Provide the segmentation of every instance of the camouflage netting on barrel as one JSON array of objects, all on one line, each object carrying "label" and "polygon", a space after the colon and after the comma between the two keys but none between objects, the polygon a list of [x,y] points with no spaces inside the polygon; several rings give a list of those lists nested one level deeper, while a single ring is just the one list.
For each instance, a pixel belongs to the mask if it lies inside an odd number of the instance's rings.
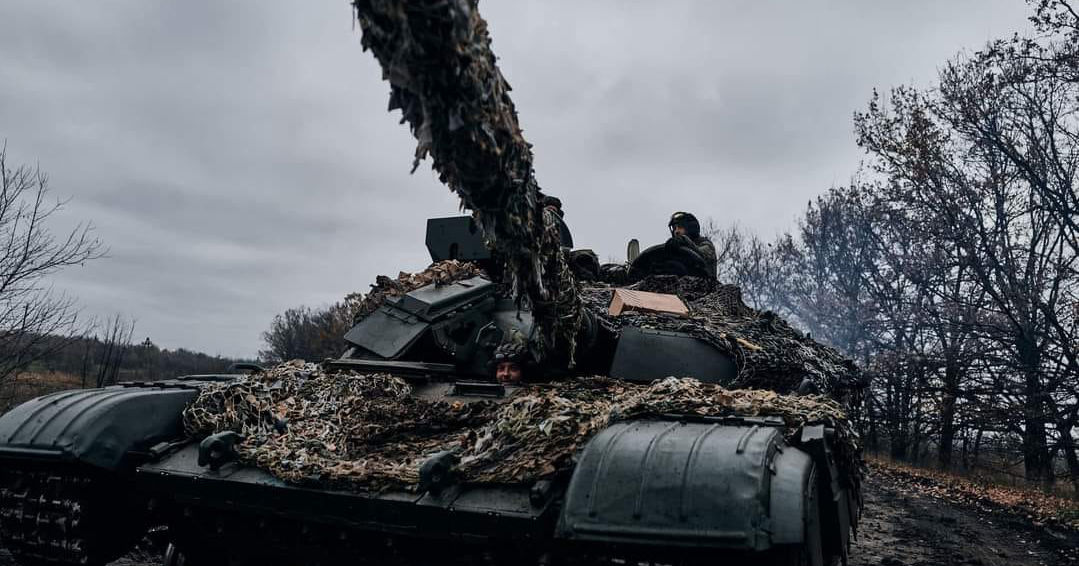
[{"label": "camouflage netting on barrel", "polygon": [[391,88],[389,109],[399,109],[417,141],[413,170],[428,156],[441,181],[460,197],[462,207],[471,210],[493,252],[505,269],[506,281],[515,297],[530,304],[540,331],[532,351],[541,358],[560,341],[572,345],[580,313],[569,267],[560,245],[559,234],[548,211],[542,206],[542,196],[534,172],[531,145],[524,139],[507,83],[496,63],[486,23],[477,10],[477,0],[444,1],[426,0],[353,0],[356,17],[363,34],[362,45],[376,57]]},{"label": "camouflage netting on barrel", "polygon": [[744,304],[739,287],[694,277],[662,275],[648,277],[628,288],[637,290],[680,295],[690,309],[689,316],[631,312],[612,317],[607,314],[613,291],[611,287],[594,286],[584,287],[581,291],[586,308],[610,326],[618,328],[627,325],[653,329],[684,332],[706,341],[733,357],[738,367],[738,376],[730,387],[767,389],[787,393],[796,391],[806,378],[815,386],[815,392],[828,394],[856,405],[863,386],[860,373],[854,363],[832,348],[819,343],[798,330],[774,313],[757,311]]},{"label": "camouflage netting on barrel", "polygon": [[616,421],[671,413],[704,416],[776,416],[785,419],[787,439],[795,439],[804,424],[822,423],[835,429],[836,453],[847,477],[857,484],[860,473],[859,439],[839,403],[825,396],[786,396],[763,390],[731,390],[690,379],[667,378],[646,386],[600,377],[577,378],[521,388],[506,403],[432,401],[413,396],[409,384],[396,377],[326,370],[317,365],[294,361],[237,381],[208,385],[184,413],[185,431],[197,438],[218,432],[235,431],[245,436],[238,450],[241,461],[267,470],[286,482],[356,490],[417,489],[420,464],[436,452],[453,451],[458,461],[454,472],[461,481],[500,483],[530,482],[571,468],[571,457],[594,435]]}]

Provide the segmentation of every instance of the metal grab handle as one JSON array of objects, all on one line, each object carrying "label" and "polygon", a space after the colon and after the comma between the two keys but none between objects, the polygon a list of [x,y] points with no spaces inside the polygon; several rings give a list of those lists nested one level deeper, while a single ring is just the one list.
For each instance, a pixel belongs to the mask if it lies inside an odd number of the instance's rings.
[{"label": "metal grab handle", "polygon": [[226,431],[209,436],[199,443],[198,466],[209,466],[211,470],[217,470],[224,464],[237,458],[236,445],[244,439],[243,435],[232,431]]}]

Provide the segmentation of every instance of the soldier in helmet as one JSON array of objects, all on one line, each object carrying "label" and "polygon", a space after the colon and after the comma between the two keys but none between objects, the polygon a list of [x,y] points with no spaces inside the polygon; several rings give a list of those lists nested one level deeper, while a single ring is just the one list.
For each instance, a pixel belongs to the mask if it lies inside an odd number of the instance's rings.
[{"label": "soldier in helmet", "polygon": [[499,346],[494,353],[494,367],[496,380],[503,385],[518,385],[523,381],[524,364],[527,353],[526,345],[517,341],[507,341]]},{"label": "soldier in helmet", "polygon": [[668,225],[671,235],[667,243],[668,246],[683,246],[695,251],[704,261],[706,270],[714,279],[717,271],[717,257],[714,245],[707,237],[701,235],[700,223],[693,214],[680,211],[672,214]]},{"label": "soldier in helmet", "polygon": [[540,199],[545,210],[550,210],[554,215],[554,220],[558,228],[560,238],[562,247],[567,248],[574,248],[572,235],[564,219],[564,213],[561,200],[558,197],[542,195]]}]

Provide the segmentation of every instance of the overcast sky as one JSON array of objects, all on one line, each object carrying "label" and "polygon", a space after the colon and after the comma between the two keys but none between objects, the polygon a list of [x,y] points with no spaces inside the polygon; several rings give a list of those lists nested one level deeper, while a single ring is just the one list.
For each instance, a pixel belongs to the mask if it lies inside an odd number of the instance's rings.
[{"label": "overcast sky", "polygon": [[[365,290],[377,274],[424,268],[429,259],[423,244],[424,218],[457,214],[457,201],[426,166],[409,176],[414,142],[397,114],[386,113],[388,89],[372,56],[363,50],[345,0],[101,0],[4,0],[0,5],[0,139],[7,139],[10,162],[41,163],[57,196],[72,198],[56,229],[89,219],[110,249],[109,257],[66,271],[53,282],[78,298],[88,316],[119,314],[137,319],[136,338],[148,336],[161,346],[232,356],[254,356],[273,315],[295,305],[326,305],[352,291]],[[1025,29],[1029,10],[1021,0],[784,1],[484,0],[480,6],[536,159],[537,176],[546,193],[561,196],[577,246],[594,248],[602,259],[623,258],[625,241],[636,236],[646,245],[665,238],[667,216],[679,209],[724,223],[737,222],[768,237],[789,228],[810,198],[848,179],[862,158],[852,135],[852,112],[863,108],[872,91],[902,84],[931,85],[939,65],[962,49],[976,49],[989,39]]]}]

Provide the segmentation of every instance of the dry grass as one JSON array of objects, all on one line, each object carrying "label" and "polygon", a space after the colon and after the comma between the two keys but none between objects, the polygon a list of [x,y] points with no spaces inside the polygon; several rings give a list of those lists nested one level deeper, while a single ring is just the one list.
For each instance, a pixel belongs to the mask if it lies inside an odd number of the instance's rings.
[{"label": "dry grass", "polygon": [[1039,486],[1004,486],[981,478],[913,466],[876,455],[870,455],[866,457],[873,472],[889,478],[895,483],[901,483],[923,495],[954,503],[964,503],[986,508],[998,508],[1029,519],[1036,526],[1053,525],[1079,531],[1079,500],[1051,493]]},{"label": "dry grass", "polygon": [[1022,491],[1036,491],[1065,498],[1079,499],[1079,492],[1070,480],[1065,479],[1049,484],[1027,481],[1023,475],[1022,461],[1014,462],[1013,454],[1002,452],[984,454],[975,465],[968,467],[956,464],[944,472],[940,472],[935,463],[930,460],[910,461],[893,459],[887,452],[866,452],[867,460],[888,463],[903,467],[923,470],[964,479],[980,484],[989,485]]},{"label": "dry grass", "polygon": [[1,414],[23,402],[35,397],[58,391],[82,388],[81,378],[75,375],[61,372],[28,372],[19,375],[17,379],[0,386],[0,414]]}]

